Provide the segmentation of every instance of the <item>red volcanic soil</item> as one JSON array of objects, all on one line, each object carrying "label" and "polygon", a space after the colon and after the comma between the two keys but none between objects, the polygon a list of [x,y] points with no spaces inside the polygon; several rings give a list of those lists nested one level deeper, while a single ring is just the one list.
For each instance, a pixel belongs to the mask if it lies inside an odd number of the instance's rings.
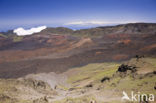
[{"label": "red volcanic soil", "polygon": [[40,33],[28,36],[23,37],[22,41],[15,42],[10,38],[0,38],[0,78],[15,78],[24,76],[31,73],[54,72],[58,73],[63,72],[73,67],[81,66],[89,63],[93,63],[106,62],[104,61],[110,62],[114,61],[118,62],[129,59],[135,56],[135,55],[156,56],[156,35],[154,34],[130,34],[122,33],[112,34],[112,33],[98,37],[91,38],[91,37],[84,38],[84,37],[68,35],[60,35],[48,34],[48,31],[47,34],[44,34]]},{"label": "red volcanic soil", "polygon": [[144,47],[139,50],[141,51],[149,51],[153,49],[156,49],[156,44],[151,44],[153,45],[149,45]]},{"label": "red volcanic soil", "polygon": [[130,44],[131,42],[131,40],[130,39],[126,39],[124,40],[118,40],[118,43],[122,43],[126,45]]},{"label": "red volcanic soil", "polygon": [[122,54],[118,54],[114,56],[113,59],[113,60],[117,61],[125,59],[125,60],[128,59],[128,55]]},{"label": "red volcanic soil", "polygon": [[[28,46],[27,49],[19,46],[18,48],[13,48],[4,50],[0,51],[0,63],[6,62],[10,62],[24,60],[45,56],[51,55],[54,54],[62,53],[63,54],[67,52],[75,49],[80,47],[80,49],[84,50],[86,47],[94,45],[94,43],[92,43],[92,40],[88,38],[76,39],[69,39],[68,37],[64,36],[55,35],[45,40],[43,40],[47,38],[41,38],[41,36],[35,37],[30,37],[24,38],[22,42],[18,42],[21,43],[23,43],[24,46],[30,43],[31,42],[33,42],[34,38],[36,39],[34,40],[38,42],[34,45],[35,46],[30,45],[30,50]],[[41,46],[43,45],[44,47]]]},{"label": "red volcanic soil", "polygon": [[46,36],[48,37],[40,35],[35,36],[37,35],[33,36],[28,37],[30,36],[28,36],[24,38],[21,42],[9,44],[3,47],[8,47],[5,49],[0,51],[0,62],[19,61],[17,60],[27,59],[40,56],[43,56],[57,52],[62,52],[66,49],[64,48],[68,48],[70,43],[66,38],[65,36],[55,36],[57,35],[51,36]]},{"label": "red volcanic soil", "polygon": [[110,38],[118,38],[122,39],[131,37],[131,34],[111,34],[107,36]]}]

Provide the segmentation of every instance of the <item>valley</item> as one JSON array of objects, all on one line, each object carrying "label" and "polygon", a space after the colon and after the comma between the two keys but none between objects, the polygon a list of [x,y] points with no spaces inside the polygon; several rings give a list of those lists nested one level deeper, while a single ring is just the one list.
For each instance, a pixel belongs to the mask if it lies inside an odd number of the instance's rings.
[{"label": "valley", "polygon": [[[131,91],[144,93],[156,95],[156,27],[156,23],[132,23],[128,24],[124,24],[115,26],[98,27],[88,29],[74,30],[62,27],[52,28],[47,28],[38,33],[32,34],[33,35],[19,36],[12,31],[4,32],[0,32],[0,103],[122,103],[120,102],[129,103],[137,103],[137,101],[120,101],[123,95],[123,91],[130,95]],[[141,101],[144,103],[153,103],[151,102]]]}]

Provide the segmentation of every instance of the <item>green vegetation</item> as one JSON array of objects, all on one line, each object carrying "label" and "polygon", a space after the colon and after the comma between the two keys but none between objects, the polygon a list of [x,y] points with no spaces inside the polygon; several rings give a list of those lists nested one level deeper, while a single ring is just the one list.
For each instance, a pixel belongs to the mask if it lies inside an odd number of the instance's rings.
[{"label": "green vegetation", "polygon": [[3,34],[0,34],[1,37],[7,38],[7,36]]},{"label": "green vegetation", "polygon": [[70,83],[74,83],[79,82],[85,80],[89,81],[90,80],[94,80],[92,81],[99,80],[104,77],[106,76],[110,77],[108,76],[113,76],[111,75],[115,73],[113,72],[116,72],[119,65],[118,63],[92,63],[94,64],[89,64],[85,66],[77,68],[72,68],[74,69],[79,72],[75,75],[75,74],[72,76],[68,78],[67,82]]},{"label": "green vegetation", "polygon": [[61,85],[57,85],[57,88],[61,89],[65,91],[69,90],[67,89],[70,89],[65,86]]},{"label": "green vegetation", "polygon": [[[91,101],[95,101],[98,103],[121,103],[122,91],[124,91],[129,94],[133,91],[136,93],[140,92],[141,95],[143,93],[148,94],[152,94],[156,95],[155,89],[154,86],[156,86],[156,75],[152,72],[150,71],[154,71],[156,70],[155,65],[156,58],[143,58],[136,62],[136,59],[132,59],[123,63],[130,65],[134,65],[134,64],[138,67],[137,69],[138,71],[134,73],[120,72],[117,73],[118,68],[122,63],[107,62],[103,63],[94,63],[86,65],[81,67],[73,68],[68,71],[69,73],[67,81],[70,85],[69,87],[62,84],[61,85],[57,85],[58,93],[55,93],[55,96],[58,96],[58,100],[57,99],[52,103],[91,103]],[[49,86],[47,90],[45,88],[44,90],[45,84],[42,82],[30,80],[21,80],[11,79],[3,80],[5,79],[0,79],[0,97],[5,97],[5,103],[13,102],[18,103],[40,103],[42,100],[42,103],[49,103],[45,101],[47,100],[47,99],[43,97],[44,92],[47,95],[51,90]],[[34,97],[35,102],[31,100],[30,101],[31,95],[36,96],[37,93],[37,98]],[[110,79],[103,82],[100,81],[105,77],[107,77]],[[58,94],[62,91],[64,92],[62,93],[68,93],[64,95],[63,94]],[[139,74],[140,72],[141,70],[143,74]],[[54,96],[54,94],[50,94],[50,96]],[[88,86],[87,88],[87,85],[91,85],[90,87]],[[40,96],[42,93],[42,97],[40,97]],[[40,85],[37,84],[39,83]],[[19,98],[14,98],[17,97]]]},{"label": "green vegetation", "polygon": [[13,38],[13,42],[17,42],[22,41],[23,37],[21,36],[14,36]]},{"label": "green vegetation", "polygon": [[[130,73],[126,74],[124,77],[120,76],[124,74],[116,74],[116,72],[120,64],[118,63],[97,63],[89,64],[85,66],[77,68],[73,68],[76,72],[77,70],[76,74],[70,75],[67,81],[76,89],[83,89],[88,84],[92,84],[94,89],[99,88],[99,94],[107,92],[108,94],[112,92],[113,89],[113,91],[117,91],[119,92],[114,92],[112,95],[113,98],[116,94],[117,95],[120,97],[122,97],[122,91],[127,91],[125,92],[129,93],[132,91],[149,94],[153,94],[156,95],[155,89],[154,88],[156,81],[156,75],[151,72],[156,70],[156,58],[145,58],[141,59],[137,62],[135,58],[125,62],[125,64],[134,65],[135,65],[139,68],[136,69],[138,70],[136,74]],[[110,77],[110,81],[106,81],[103,83],[100,82],[100,80],[104,77]],[[107,103],[119,103],[122,101],[114,101],[113,100],[110,102]],[[66,100],[60,102],[60,101],[57,103],[71,103]],[[79,99],[78,98],[74,98],[72,102],[77,103],[76,99]],[[146,73],[151,73],[150,75],[146,75]],[[89,97],[93,97],[95,96],[89,95]],[[83,100],[83,95],[82,98],[79,98],[81,100]],[[140,72],[144,74],[137,74]],[[97,102],[99,103],[103,103],[102,100],[101,102]],[[84,103],[82,102],[77,102],[80,103]],[[96,101],[99,99],[95,99]]]}]

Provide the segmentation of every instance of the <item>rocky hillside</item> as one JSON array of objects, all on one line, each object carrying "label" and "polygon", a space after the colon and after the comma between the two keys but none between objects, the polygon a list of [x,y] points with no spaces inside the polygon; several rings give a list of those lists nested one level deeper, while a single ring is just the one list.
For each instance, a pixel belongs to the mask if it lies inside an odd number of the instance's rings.
[{"label": "rocky hillside", "polygon": [[131,23],[129,24],[125,24],[114,26],[99,27],[90,29],[79,30],[74,32],[73,34],[76,35],[85,36],[89,36],[93,37],[106,35],[109,34],[109,35],[112,34],[138,34],[136,35],[141,34],[155,34],[156,32],[155,27],[156,29],[156,24],[154,23]]},{"label": "rocky hillside", "polygon": [[61,27],[57,28],[48,28],[38,33],[32,35],[24,36],[18,36],[10,31],[0,34],[0,78],[16,78],[24,76],[31,73],[55,72],[58,73],[64,72],[70,68],[75,67],[81,66],[85,65],[89,63],[97,63],[114,61],[118,61],[118,62],[126,60],[136,56],[136,55],[148,57],[156,57],[156,24],[144,23],[137,23],[135,24],[127,24],[108,27],[100,27],[88,29],[74,31],[70,29]]},{"label": "rocky hillside", "polygon": [[[11,31],[0,33],[0,103],[122,103],[120,102],[129,103],[133,101],[120,101],[124,91],[130,96],[131,91],[142,94],[143,93],[156,95],[156,40],[156,24],[148,23],[136,23],[134,24],[127,24],[114,26],[93,28],[74,31],[70,29],[62,27],[54,28],[48,28],[36,34],[24,36],[18,36]],[[148,103],[148,101],[143,99],[142,103]]]},{"label": "rocky hillside", "polygon": [[99,27],[88,29],[83,29],[74,31],[70,29],[62,27],[54,28],[48,28],[42,31],[41,33],[44,34],[60,34],[65,35],[65,34],[77,36],[90,37],[94,37],[107,35],[108,33],[108,35],[113,34],[138,34],[136,35],[141,34],[155,34],[156,32],[156,24],[154,23],[132,23],[128,24],[124,24],[115,26],[109,26]]},{"label": "rocky hillside", "polygon": [[[156,60],[155,58],[132,58],[131,60],[122,62],[121,63],[113,62],[93,63],[79,67],[71,68],[65,72],[57,75],[58,74],[52,73],[30,74],[24,77],[16,79],[0,79],[0,102],[3,103],[106,103],[104,102],[111,103],[129,103],[129,101],[121,101],[121,97],[123,96],[122,92],[125,91],[129,96],[133,90],[135,94],[136,93],[141,92],[140,94],[144,93],[156,95],[156,66],[155,64]],[[141,102],[146,103],[146,100]],[[152,102],[155,103],[155,101]]]}]

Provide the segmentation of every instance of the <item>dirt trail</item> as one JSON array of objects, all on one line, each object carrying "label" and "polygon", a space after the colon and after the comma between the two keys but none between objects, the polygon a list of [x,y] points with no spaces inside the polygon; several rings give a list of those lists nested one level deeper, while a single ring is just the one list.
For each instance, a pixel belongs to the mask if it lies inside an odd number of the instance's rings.
[{"label": "dirt trail", "polygon": [[[52,103],[56,101],[58,101],[62,100],[66,98],[78,98],[86,96],[91,95],[95,97],[97,101],[107,102],[114,101],[121,101],[121,97],[114,94],[115,92],[114,90],[108,91],[108,90],[104,92],[101,92],[98,90],[91,89],[87,90],[83,89],[85,90],[77,91],[66,91],[60,90],[56,91],[60,94],[59,95],[52,98],[49,98],[49,102]],[[84,91],[86,92],[81,92]]]},{"label": "dirt trail", "polygon": [[61,99],[70,98],[68,97],[72,98],[76,98],[83,97],[83,96],[95,94],[99,92],[100,91],[94,90],[84,93],[73,91],[75,92],[63,91],[59,91],[59,94],[61,95],[51,98],[53,99],[49,99],[49,101],[50,103],[56,101],[63,100]]}]

